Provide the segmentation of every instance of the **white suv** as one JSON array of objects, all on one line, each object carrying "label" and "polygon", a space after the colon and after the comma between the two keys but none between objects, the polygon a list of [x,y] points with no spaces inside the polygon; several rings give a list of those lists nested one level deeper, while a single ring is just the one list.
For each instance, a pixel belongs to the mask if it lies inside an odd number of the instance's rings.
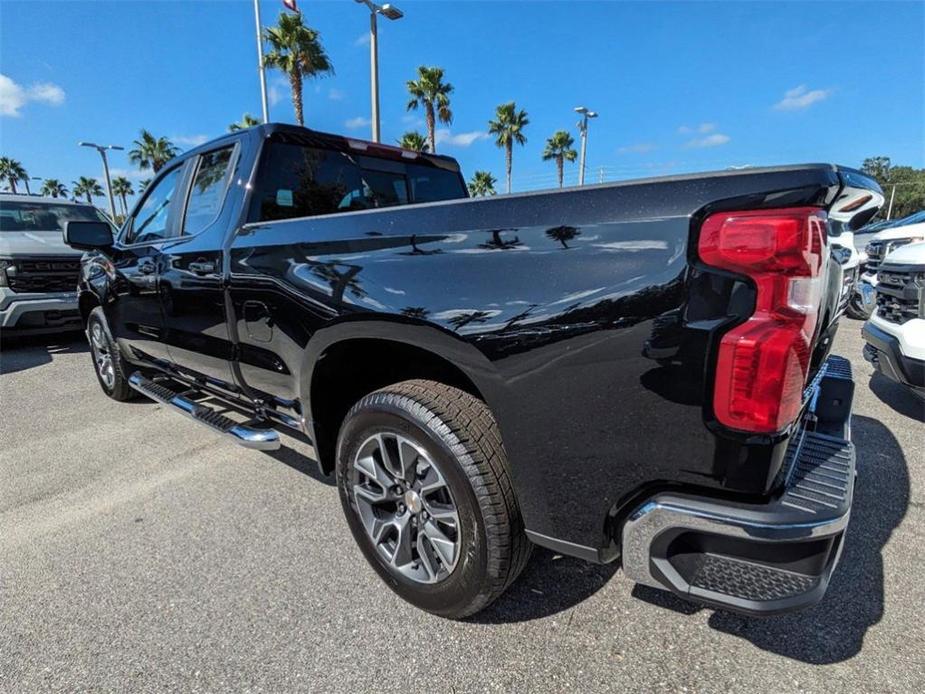
[{"label": "white suv", "polygon": [[864,318],[870,315],[875,305],[878,280],[878,269],[886,257],[894,250],[905,245],[925,240],[925,210],[902,220],[894,226],[890,226],[874,235],[865,248],[864,269],[858,283],[859,301],[857,305],[862,315],[852,313],[852,317]]},{"label": "white suv", "polygon": [[862,330],[865,341],[864,356],[884,375],[909,387],[920,396],[925,397],[925,241],[905,245],[891,252],[878,264],[876,282],[876,307]]}]

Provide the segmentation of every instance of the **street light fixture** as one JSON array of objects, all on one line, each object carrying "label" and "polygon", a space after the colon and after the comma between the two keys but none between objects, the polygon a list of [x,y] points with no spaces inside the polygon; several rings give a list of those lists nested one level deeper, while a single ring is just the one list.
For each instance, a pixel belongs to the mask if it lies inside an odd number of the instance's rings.
[{"label": "street light fixture", "polygon": [[588,123],[589,119],[598,117],[598,113],[590,110],[583,106],[574,107],[575,111],[583,116],[582,120],[578,122],[577,126],[579,130],[581,138],[580,171],[579,169],[579,186],[584,185],[585,169],[588,133]]},{"label": "street light fixture", "polygon": [[32,194],[30,189],[29,180],[40,180],[38,181],[44,180],[41,177],[33,176],[29,177],[23,178],[26,188],[27,195],[31,196]]},{"label": "street light fixture", "polygon": [[114,221],[116,218],[116,214],[114,200],[106,151],[107,149],[116,150],[124,150],[124,147],[115,145],[101,145],[89,142],[81,141],[78,145],[97,149],[101,156],[103,162],[104,172],[110,206],[111,216]]},{"label": "street light fixture", "polygon": [[371,72],[371,95],[372,111],[371,115],[372,141],[380,142],[379,97],[378,74],[378,48],[377,15],[381,14],[389,20],[398,20],[404,16],[400,9],[389,3],[378,5],[370,0],[354,0],[358,3],[366,5],[370,11],[370,50]]}]

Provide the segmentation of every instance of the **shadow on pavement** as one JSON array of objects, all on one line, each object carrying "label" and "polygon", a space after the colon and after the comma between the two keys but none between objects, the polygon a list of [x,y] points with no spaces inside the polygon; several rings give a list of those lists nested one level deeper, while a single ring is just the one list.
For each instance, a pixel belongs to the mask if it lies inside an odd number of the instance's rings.
[{"label": "shadow on pavement", "polygon": [[64,354],[88,352],[89,348],[82,332],[75,331],[61,333],[30,336],[4,336],[0,342],[0,374],[14,373],[50,363],[54,354]]},{"label": "shadow on pavement", "polygon": [[871,390],[879,400],[898,413],[920,422],[925,422],[925,400],[920,399],[907,388],[877,372],[872,375],[869,385]]},{"label": "shadow on pavement", "polygon": [[518,580],[494,603],[483,611],[469,618],[470,622],[490,624],[527,621],[544,617],[563,611],[585,600],[604,586],[619,568],[619,562],[601,565],[563,556],[542,548],[536,547],[532,558]]},{"label": "shadow on pavement", "polygon": [[[831,664],[851,658],[861,650],[867,630],[882,619],[884,608],[884,574],[881,550],[905,515],[910,499],[910,484],[906,461],[901,448],[891,432],[880,421],[855,415],[852,419],[853,438],[858,456],[858,475],[849,527],[842,556],[823,601],[817,606],[795,614],[765,618],[751,618],[720,611],[715,612],[708,618],[711,628],[746,639],[761,649],[810,664]],[[666,592],[637,585],[632,594],[641,600],[688,615],[704,609]]]}]

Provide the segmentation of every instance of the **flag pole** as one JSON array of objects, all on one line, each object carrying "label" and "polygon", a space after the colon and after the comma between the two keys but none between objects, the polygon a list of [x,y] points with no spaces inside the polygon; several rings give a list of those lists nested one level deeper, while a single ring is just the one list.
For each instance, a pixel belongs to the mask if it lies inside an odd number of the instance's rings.
[{"label": "flag pole", "polygon": [[269,123],[268,102],[265,71],[263,51],[262,26],[260,16],[259,0],[254,0],[258,62],[258,67],[261,91],[263,123]]}]

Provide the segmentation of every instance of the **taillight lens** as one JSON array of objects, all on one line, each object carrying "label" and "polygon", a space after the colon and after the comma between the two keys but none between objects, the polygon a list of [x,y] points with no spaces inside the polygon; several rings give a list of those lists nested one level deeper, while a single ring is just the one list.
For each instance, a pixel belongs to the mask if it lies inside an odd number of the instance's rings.
[{"label": "taillight lens", "polygon": [[698,249],[701,258],[707,265],[747,276],[754,281],[757,291],[755,311],[747,321],[729,331],[721,340],[716,371],[714,395],[714,413],[719,422],[731,428],[751,432],[768,433],[780,431],[797,418],[802,404],[802,393],[806,383],[821,298],[822,279],[827,258],[825,212],[816,208],[789,209],[717,213],[707,218],[702,225]]}]

